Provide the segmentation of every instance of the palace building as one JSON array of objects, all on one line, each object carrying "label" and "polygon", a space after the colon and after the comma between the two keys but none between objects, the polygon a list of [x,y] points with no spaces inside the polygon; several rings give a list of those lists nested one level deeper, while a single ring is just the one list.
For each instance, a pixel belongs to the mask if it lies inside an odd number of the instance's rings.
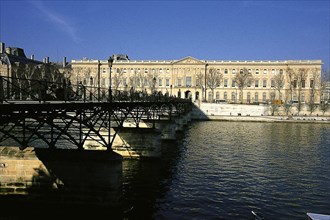
[{"label": "palace building", "polygon": [[72,70],[70,78],[72,84],[76,84],[81,83],[87,86],[99,86],[104,89],[109,87],[109,81],[113,91],[144,91],[150,94],[153,90],[161,93],[183,98],[190,98],[194,101],[198,100],[212,102],[241,103],[271,103],[276,101],[280,103],[289,102],[293,103],[296,102],[307,103],[311,101],[320,103],[321,69],[323,64],[321,60],[262,60],[252,61],[200,60],[190,56],[177,60],[130,60],[127,55],[113,55],[111,60],[95,60],[85,58],[81,60],[72,60],[71,64]]}]

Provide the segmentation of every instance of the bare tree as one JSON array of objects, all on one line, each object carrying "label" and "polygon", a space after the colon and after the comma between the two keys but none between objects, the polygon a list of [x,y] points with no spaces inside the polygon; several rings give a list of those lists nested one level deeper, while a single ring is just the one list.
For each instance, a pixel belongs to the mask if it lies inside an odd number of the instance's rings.
[{"label": "bare tree", "polygon": [[[75,81],[77,85],[82,81],[82,76],[81,76],[83,72],[83,68],[81,67],[77,67],[73,69],[73,73],[69,75],[71,76],[70,77],[71,81]],[[74,76],[75,80],[73,78]]]},{"label": "bare tree", "polygon": [[26,89],[28,93],[27,96],[27,98],[31,99],[31,96],[34,96],[37,90],[36,89],[36,84],[37,84],[35,80],[38,80],[39,76],[38,75],[38,69],[37,65],[29,63],[27,63],[26,65],[25,63],[25,68],[23,73],[26,80],[27,87]]},{"label": "bare tree", "polygon": [[315,100],[316,96],[319,91],[321,80],[320,69],[315,68],[310,71],[311,78],[310,76],[310,91],[308,104],[310,113],[311,114],[316,110],[317,106],[315,102]]},{"label": "bare tree", "polygon": [[323,70],[322,73],[322,77],[320,89],[321,98],[320,103],[320,110],[322,111],[323,115],[330,109],[330,95],[328,90],[327,89],[330,83],[330,71],[326,70]]},{"label": "bare tree", "polygon": [[22,73],[24,72],[23,70],[23,66],[21,63],[17,62],[11,64],[11,74],[13,78],[12,79],[12,92],[13,98],[17,98],[22,99],[22,94],[21,90],[22,86]]},{"label": "bare tree", "polygon": [[143,73],[141,72],[137,74],[137,81],[139,82],[139,86],[142,91],[144,90],[145,86],[147,86],[148,82],[148,77]]},{"label": "bare tree", "polygon": [[279,108],[281,105],[276,98],[276,96],[275,91],[271,91],[270,94],[270,105],[272,113],[273,116],[276,113],[274,112],[278,112]]},{"label": "bare tree", "polygon": [[288,84],[287,92],[286,93],[286,98],[285,98],[286,100],[291,102],[292,104],[293,99],[294,83],[295,78],[296,74],[295,70],[291,68],[288,66],[286,70],[286,76]]},{"label": "bare tree", "polygon": [[49,64],[49,73],[50,81],[53,83],[60,84],[62,83],[64,78],[63,74],[61,74],[58,67],[54,64]]},{"label": "bare tree", "polygon": [[155,74],[149,73],[148,72],[147,79],[148,85],[152,95],[155,91],[156,81],[159,76],[158,73],[153,73]]},{"label": "bare tree", "polygon": [[135,91],[137,86],[138,86],[138,75],[136,70],[135,68],[133,75],[132,74],[129,78],[129,84],[131,87],[130,91]]},{"label": "bare tree", "polygon": [[[203,89],[203,85],[204,81],[203,78],[204,80],[204,74],[202,72],[198,72],[196,75],[196,87],[202,89]],[[204,100],[204,93],[202,90],[202,100]]]},{"label": "bare tree", "polygon": [[282,92],[281,94],[283,87],[284,89],[285,78],[284,80],[284,75],[282,74],[278,74],[273,78],[274,82],[274,89],[277,91],[278,95],[278,100],[281,100],[282,98]]},{"label": "bare tree", "polygon": [[299,68],[297,73],[296,76],[296,83],[297,97],[298,101],[297,106],[298,116],[302,108],[302,102],[306,100],[303,100],[302,97],[302,89],[305,88],[306,80],[308,73],[309,70],[305,68]]},{"label": "bare tree", "polygon": [[117,68],[117,72],[112,75],[112,83],[114,86],[115,91],[118,91],[118,89],[123,80],[124,71],[123,68]]},{"label": "bare tree", "polygon": [[294,85],[294,81],[296,74],[295,70],[287,66],[286,71],[285,70],[286,74],[285,74],[287,79],[288,85],[286,89],[284,104],[284,106],[283,106],[285,110],[286,115],[289,116],[287,115],[291,112],[293,103],[293,99]]},{"label": "bare tree", "polygon": [[212,100],[213,100],[214,94],[214,89],[217,87],[219,87],[222,81],[223,77],[222,73],[218,72],[215,68],[210,68],[207,74],[206,75],[206,86],[210,89],[211,89],[212,96]]},{"label": "bare tree", "polygon": [[240,102],[243,103],[243,91],[247,86],[249,81],[251,82],[253,79],[252,75],[245,67],[244,69],[239,72],[241,73],[236,74],[234,79],[237,86],[240,91]]}]

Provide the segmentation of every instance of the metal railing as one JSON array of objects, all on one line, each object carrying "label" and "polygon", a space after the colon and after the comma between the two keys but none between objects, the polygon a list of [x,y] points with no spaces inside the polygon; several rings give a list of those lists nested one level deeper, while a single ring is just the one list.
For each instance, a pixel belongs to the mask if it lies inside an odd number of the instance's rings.
[{"label": "metal railing", "polygon": [[151,94],[146,92],[133,90],[133,91],[118,90],[109,88],[90,85],[90,86],[79,83],[74,85],[69,80],[57,81],[51,81],[44,79],[38,80],[13,77],[0,76],[0,103],[15,101],[37,101],[41,102],[52,101],[70,101],[97,102],[122,101],[149,101],[153,102],[158,101],[168,101],[183,100],[166,94],[162,94],[160,91],[156,91]]}]

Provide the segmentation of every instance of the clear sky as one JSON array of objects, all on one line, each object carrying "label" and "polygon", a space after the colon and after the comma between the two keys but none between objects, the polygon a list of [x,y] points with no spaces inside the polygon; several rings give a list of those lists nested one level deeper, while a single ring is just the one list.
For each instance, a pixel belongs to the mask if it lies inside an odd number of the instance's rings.
[{"label": "clear sky", "polygon": [[62,0],[34,1],[0,0],[0,40],[8,46],[24,48],[27,56],[34,54],[36,59],[41,60],[48,55],[51,61],[61,61],[64,56],[69,60],[86,58],[97,59],[106,59],[113,54],[127,54],[130,59],[143,60],[174,60],[189,56],[204,60],[275,60],[298,59],[321,59],[324,63],[323,68],[329,69],[330,51],[330,7],[329,0],[317,1],[318,0],[306,1],[295,0],[289,1],[194,1],[99,1],[74,1]]}]

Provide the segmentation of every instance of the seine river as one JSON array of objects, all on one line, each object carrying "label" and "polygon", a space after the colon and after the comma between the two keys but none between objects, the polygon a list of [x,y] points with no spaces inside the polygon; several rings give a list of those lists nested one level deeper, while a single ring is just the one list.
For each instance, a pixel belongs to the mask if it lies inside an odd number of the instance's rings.
[{"label": "seine river", "polygon": [[[50,203],[43,206],[39,204],[35,205],[28,201],[23,204],[17,202],[9,203],[3,200],[0,210],[0,219],[43,219],[74,219],[94,219],[136,219],[143,220],[154,219],[158,220],[177,219],[184,220],[199,219],[254,219],[251,211],[256,212],[265,219],[284,220],[307,219],[307,212],[330,214],[330,124],[294,123],[222,122],[218,121],[199,121],[189,124],[174,142],[163,142],[163,159],[149,160],[125,160],[119,163],[120,169],[118,176],[119,210],[126,210],[123,218],[122,211],[119,211],[121,217],[116,218],[115,211],[104,207],[92,209],[87,205],[76,208],[53,201],[53,197],[49,197]],[[108,168],[97,175],[107,180]],[[109,191],[102,191],[101,194],[106,196]],[[118,182],[114,175],[114,182]],[[90,172],[99,171],[94,169]]]},{"label": "seine river", "polygon": [[140,161],[124,160],[123,165],[123,196],[127,207],[133,207],[127,217],[135,219],[253,219],[252,210],[266,219],[307,219],[306,212],[330,214],[330,124],[279,123],[232,122],[206,121],[208,122],[194,122],[187,127],[181,138],[176,144],[170,143],[164,143],[164,158],[160,161]]}]

